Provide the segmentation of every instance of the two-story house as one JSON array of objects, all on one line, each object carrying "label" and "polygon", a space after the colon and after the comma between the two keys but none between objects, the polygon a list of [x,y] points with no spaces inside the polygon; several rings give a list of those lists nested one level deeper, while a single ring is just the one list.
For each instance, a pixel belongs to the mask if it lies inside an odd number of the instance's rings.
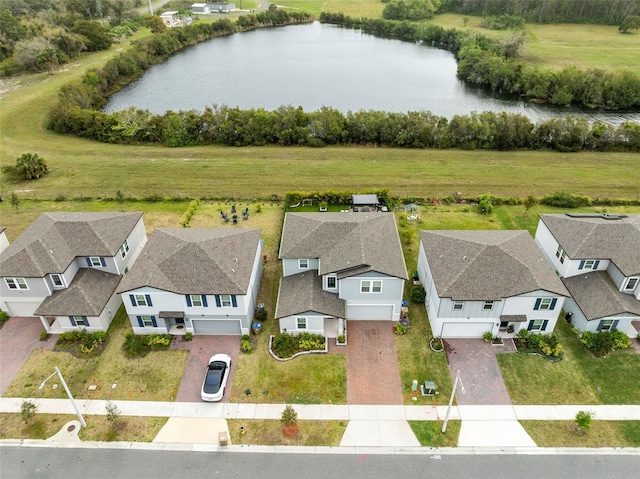
[{"label": "two-story house", "polygon": [[418,262],[418,275],[427,293],[425,303],[433,335],[445,338],[479,338],[489,331],[493,336],[512,337],[522,329],[538,333],[551,334],[554,328],[565,298],[569,296],[568,291],[549,266],[528,231],[504,231],[500,230],[482,231],[455,230],[449,231],[423,231],[419,232],[421,238]]},{"label": "two-story house", "polygon": [[620,330],[629,334],[637,334],[631,322],[640,320],[640,215],[572,213],[568,214],[541,214],[535,239],[571,294],[571,298],[565,303],[564,308],[572,324],[577,328],[584,331]]},{"label": "two-story house", "polygon": [[279,321],[281,331],[286,330],[293,334],[308,331],[334,338],[344,334],[344,320],[400,320],[404,283],[407,279],[407,273],[394,215],[390,213],[346,213],[287,213],[284,222],[279,254],[283,270],[276,310],[276,317]]},{"label": "two-story house", "polygon": [[140,256],[118,288],[135,334],[182,334],[189,332],[196,334],[234,335],[249,334],[262,272],[262,242],[259,229],[199,228],[155,229]]},{"label": "two-story house", "polygon": [[141,213],[101,212],[97,213],[75,212],[71,213],[44,213],[34,222],[10,245],[0,255],[0,307],[12,316],[39,316],[46,331],[56,333],[83,328],[89,331],[106,330],[121,304],[120,296],[114,293],[122,277],[128,270],[146,243],[146,234]]}]

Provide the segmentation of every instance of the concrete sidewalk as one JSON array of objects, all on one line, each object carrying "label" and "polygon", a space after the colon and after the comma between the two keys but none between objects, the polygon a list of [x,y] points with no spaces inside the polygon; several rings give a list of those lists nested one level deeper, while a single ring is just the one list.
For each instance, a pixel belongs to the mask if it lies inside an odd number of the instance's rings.
[{"label": "concrete sidewalk", "polygon": [[[452,406],[450,418],[463,420],[457,446],[466,447],[535,447],[536,445],[521,426],[518,420],[573,420],[577,412],[583,410],[593,412],[593,420],[640,420],[640,405],[608,406],[599,405],[513,406],[509,405],[481,406]],[[337,420],[349,422],[341,443],[345,447],[419,447],[418,442],[406,421],[442,421],[446,414],[447,406],[329,405],[299,405],[294,405],[299,420]],[[235,403],[112,401],[120,409],[122,416],[155,416],[171,418],[154,442],[177,443],[201,443],[203,439],[192,426],[192,418],[208,419],[204,423],[215,425],[217,429],[208,431],[205,444],[214,444],[217,440],[217,430],[226,431],[226,419],[280,419],[286,404],[257,404]],[[69,399],[33,399],[40,413],[76,414]],[[82,415],[106,415],[106,400],[76,400]],[[14,413],[19,412],[23,398],[0,398],[0,412]]]}]

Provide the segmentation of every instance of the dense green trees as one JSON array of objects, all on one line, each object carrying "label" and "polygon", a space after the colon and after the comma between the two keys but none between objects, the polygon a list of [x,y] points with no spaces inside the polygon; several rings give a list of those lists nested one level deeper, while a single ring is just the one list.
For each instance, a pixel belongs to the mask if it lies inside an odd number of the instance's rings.
[{"label": "dense green trees", "polygon": [[631,30],[636,30],[640,29],[640,16],[636,15],[630,15],[625,17],[619,27],[619,31],[623,33],[627,33]]},{"label": "dense green trees", "polygon": [[435,12],[440,6],[440,0],[392,0],[383,8],[382,16],[384,19],[395,20],[406,20],[417,21],[432,18]]}]

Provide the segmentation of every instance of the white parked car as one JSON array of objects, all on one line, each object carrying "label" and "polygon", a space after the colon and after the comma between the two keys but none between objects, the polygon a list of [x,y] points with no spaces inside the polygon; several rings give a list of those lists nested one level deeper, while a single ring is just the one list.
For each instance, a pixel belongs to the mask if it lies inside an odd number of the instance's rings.
[{"label": "white parked car", "polygon": [[202,387],[201,396],[202,400],[212,402],[220,401],[224,397],[225,388],[231,365],[231,357],[226,354],[216,354],[210,358]]}]

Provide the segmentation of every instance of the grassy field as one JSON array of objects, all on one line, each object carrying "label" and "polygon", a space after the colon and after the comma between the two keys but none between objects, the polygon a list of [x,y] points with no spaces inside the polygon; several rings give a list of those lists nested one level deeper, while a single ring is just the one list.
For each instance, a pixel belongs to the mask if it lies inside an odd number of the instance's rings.
[{"label": "grassy field", "polygon": [[[58,366],[66,381],[73,396],[79,399],[104,399],[170,401],[175,400],[189,351],[179,350],[150,352],[145,358],[127,359],[121,352],[125,334],[132,330],[123,307],[121,308],[109,327],[107,345],[100,356],[87,359],[77,358],[66,352],[34,350],[14,380],[5,393],[5,397],[60,398],[67,398],[63,388],[52,389],[55,381],[49,381],[43,390],[38,389],[39,383],[50,374],[53,365]],[[91,385],[96,385],[97,389],[93,392],[87,388]],[[116,388],[112,388],[112,384],[117,384]]]},{"label": "grassy field", "polygon": [[538,447],[587,447],[591,448],[612,447],[640,447],[640,421],[605,421],[593,420],[590,427],[584,435],[576,434],[571,427],[576,423],[572,421],[519,421]]},{"label": "grassy field", "polygon": [[349,16],[356,17],[360,17],[381,18],[382,11],[384,8],[385,4],[378,0],[283,0],[277,2],[277,5],[292,9],[304,10],[312,13],[317,16],[322,12],[342,12]]},{"label": "grassy field", "polygon": [[[282,431],[283,426],[279,420],[227,420],[232,445],[276,445],[299,446],[339,446],[348,422],[336,421],[298,421],[299,433],[294,437],[286,437]],[[240,427],[245,427],[245,435],[240,433]]]},{"label": "grassy field", "polygon": [[[84,416],[87,424],[87,428],[82,428],[79,433],[79,438],[84,441],[122,441],[151,442],[168,420],[164,417],[120,417],[118,427],[114,428],[105,416]],[[77,419],[76,415],[47,414],[37,414],[31,422],[27,424],[23,422],[20,414],[0,413],[0,439],[18,438],[23,439],[46,439],[57,433],[67,422]]]},{"label": "grassy field", "polygon": [[501,354],[496,357],[513,404],[640,404],[640,389],[638,385],[637,376],[640,369],[640,356],[630,351],[617,351],[604,358],[596,358],[582,346],[566,321],[559,321],[554,331],[565,351],[563,360],[553,363],[545,360],[540,357],[516,354]]}]

